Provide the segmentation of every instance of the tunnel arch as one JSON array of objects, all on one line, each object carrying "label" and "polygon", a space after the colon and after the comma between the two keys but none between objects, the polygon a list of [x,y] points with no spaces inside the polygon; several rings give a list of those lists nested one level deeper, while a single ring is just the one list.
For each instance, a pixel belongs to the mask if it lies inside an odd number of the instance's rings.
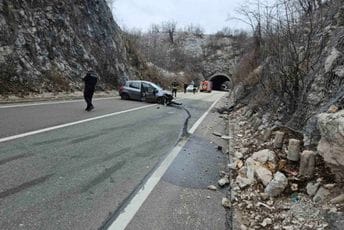
[{"label": "tunnel arch", "polygon": [[229,86],[229,88],[232,88],[232,81],[231,77],[226,74],[222,73],[218,73],[211,75],[208,80],[212,82],[212,86],[213,90],[223,90],[223,84],[227,83]]}]

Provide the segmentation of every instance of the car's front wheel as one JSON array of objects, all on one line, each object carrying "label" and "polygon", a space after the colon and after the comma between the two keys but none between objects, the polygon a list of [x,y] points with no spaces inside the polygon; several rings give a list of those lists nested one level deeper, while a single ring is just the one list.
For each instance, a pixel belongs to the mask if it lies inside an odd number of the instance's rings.
[{"label": "car's front wheel", "polygon": [[157,103],[160,104],[165,104],[166,102],[166,98],[164,97],[158,97],[157,99]]}]

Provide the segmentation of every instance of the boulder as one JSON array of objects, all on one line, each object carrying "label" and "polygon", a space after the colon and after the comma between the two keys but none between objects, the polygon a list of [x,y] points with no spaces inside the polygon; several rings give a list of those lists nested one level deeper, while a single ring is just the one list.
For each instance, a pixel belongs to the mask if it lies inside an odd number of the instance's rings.
[{"label": "boulder", "polygon": [[272,179],[272,172],[263,166],[259,165],[256,165],[255,168],[255,174],[256,178],[264,184],[264,186],[267,186],[270,182]]},{"label": "boulder", "polygon": [[315,166],[315,158],[316,154],[312,151],[311,151],[306,150],[302,152],[301,157],[299,172],[299,175],[302,176],[308,177],[312,177],[314,176]]},{"label": "boulder", "polygon": [[299,161],[300,157],[300,140],[294,139],[290,139],[289,142],[288,148],[287,159],[293,161]]},{"label": "boulder", "polygon": [[225,177],[221,178],[218,182],[219,186],[223,187],[224,186],[230,183],[229,179],[227,178],[229,177]]},{"label": "boulder", "polygon": [[318,125],[321,135],[321,139],[317,147],[319,154],[323,156],[324,160],[331,169],[334,174],[335,174],[338,181],[344,180],[344,150],[343,152],[344,146],[344,109],[336,113],[323,113],[318,116]]},{"label": "boulder", "polygon": [[332,199],[331,200],[330,202],[334,204],[343,203],[344,203],[344,194],[342,194]]},{"label": "boulder", "polygon": [[341,57],[341,53],[336,48],[332,48],[330,55],[326,58],[325,63],[325,72],[327,73],[332,70],[335,65],[336,61]]},{"label": "boulder", "polygon": [[241,189],[242,189],[254,183],[255,181],[245,177],[241,175],[238,175],[236,179],[236,182]]},{"label": "boulder", "polygon": [[269,183],[265,189],[265,193],[266,193],[271,197],[275,197],[279,195],[284,191],[288,184],[288,180],[286,176],[282,173],[278,171],[274,176],[274,177],[270,183]]},{"label": "boulder", "polygon": [[274,152],[268,149],[264,149],[254,153],[251,158],[254,160],[259,162],[263,164],[269,162],[276,163],[276,157]]},{"label": "boulder", "polygon": [[324,201],[330,193],[329,190],[326,189],[322,187],[321,186],[313,198],[313,202],[318,203]]},{"label": "boulder", "polygon": [[317,191],[320,186],[320,184],[318,181],[317,183],[309,182],[306,187],[306,190],[308,195],[313,196],[315,195]]}]

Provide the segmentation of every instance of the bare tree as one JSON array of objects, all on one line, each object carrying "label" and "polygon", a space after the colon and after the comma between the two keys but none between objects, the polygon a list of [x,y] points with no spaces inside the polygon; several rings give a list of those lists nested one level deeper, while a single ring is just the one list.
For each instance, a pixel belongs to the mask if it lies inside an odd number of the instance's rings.
[{"label": "bare tree", "polygon": [[307,77],[318,61],[325,44],[324,37],[318,36],[324,27],[322,11],[317,0],[278,0],[272,5],[264,5],[258,0],[253,5],[242,7],[239,11],[244,18],[240,20],[245,22],[251,26],[254,37],[254,46],[255,54],[250,57],[256,60],[257,65],[264,64],[264,77],[259,83],[267,94],[275,98],[279,98],[286,108],[288,114],[293,114],[299,106],[301,99],[314,80],[314,77]]},{"label": "bare tree", "polygon": [[171,21],[167,21],[162,23],[162,28],[163,32],[168,33],[169,37],[169,40],[171,44],[174,44],[174,38],[177,27],[177,22],[172,20]]},{"label": "bare tree", "polygon": [[204,33],[204,29],[199,25],[189,24],[190,25],[186,26],[185,31],[199,37],[203,37]]}]

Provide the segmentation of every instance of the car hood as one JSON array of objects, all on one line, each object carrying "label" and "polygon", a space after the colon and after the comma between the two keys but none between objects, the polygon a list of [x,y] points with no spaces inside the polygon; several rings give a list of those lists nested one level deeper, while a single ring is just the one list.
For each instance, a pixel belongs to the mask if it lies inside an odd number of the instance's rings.
[{"label": "car hood", "polygon": [[158,96],[162,96],[168,94],[168,95],[172,95],[173,94],[169,91],[163,90],[159,90],[156,95]]}]

